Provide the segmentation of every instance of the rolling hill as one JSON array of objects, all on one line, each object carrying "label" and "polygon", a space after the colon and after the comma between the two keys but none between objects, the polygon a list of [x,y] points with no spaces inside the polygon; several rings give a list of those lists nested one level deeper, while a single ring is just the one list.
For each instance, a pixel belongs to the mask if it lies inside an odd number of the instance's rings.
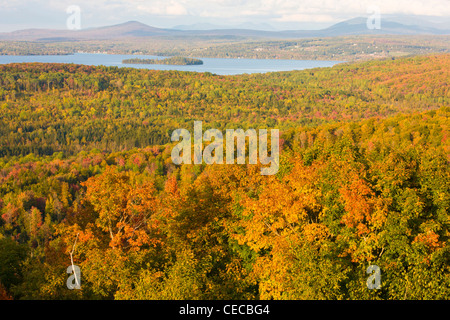
[{"label": "rolling hill", "polygon": [[320,30],[300,30],[268,31],[248,29],[229,29],[189,30],[165,29],[149,26],[137,21],[130,21],[120,24],[109,26],[76,30],[36,29],[27,29],[4,33],[0,33],[0,40],[40,41],[45,42],[58,42],[80,40],[108,40],[136,38],[150,38],[157,37],[161,38],[174,37],[196,37],[200,36],[219,37],[267,38],[272,39],[282,39],[338,36],[372,34],[407,35],[430,34],[435,35],[450,34],[450,30],[435,28],[427,26],[409,25],[388,20],[382,20],[381,25],[381,29],[372,30],[367,28],[366,22],[366,18],[357,18],[338,23],[328,28]]}]

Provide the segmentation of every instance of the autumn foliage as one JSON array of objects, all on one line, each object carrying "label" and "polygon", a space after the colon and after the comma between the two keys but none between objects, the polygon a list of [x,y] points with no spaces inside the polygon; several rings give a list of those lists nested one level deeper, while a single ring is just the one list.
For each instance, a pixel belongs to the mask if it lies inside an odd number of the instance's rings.
[{"label": "autumn foliage", "polygon": [[[448,67],[450,55],[442,55],[359,64],[322,70],[235,77],[222,77],[198,74],[109,69],[63,65],[13,65],[1,67],[2,83],[0,107],[4,112],[2,130],[21,143],[15,145],[1,138],[4,157],[0,159],[0,297],[19,299],[435,299],[447,299],[450,293],[450,248],[449,243],[450,163]],[[142,124],[136,115],[141,113],[149,125],[176,100],[186,123],[204,113],[205,121],[215,121],[207,114],[220,106],[234,105],[219,115],[236,124],[268,125],[272,120],[284,123],[279,172],[272,176],[261,176],[259,165],[174,165],[170,157],[173,143],[149,143],[148,137],[139,134]],[[68,290],[65,284],[71,252],[82,273],[81,290]],[[367,290],[365,269],[370,265],[378,265],[382,272],[382,287],[378,290]],[[29,102],[39,116],[23,110],[23,122],[12,122],[14,108],[20,99]],[[182,119],[168,114],[152,137],[162,136]],[[148,109],[138,100],[116,104],[115,100],[130,94],[137,98],[141,88],[154,88],[143,94],[143,102],[154,101]],[[50,151],[24,154],[48,138]],[[140,142],[138,147],[127,144],[132,134]],[[79,117],[92,120],[84,132]],[[59,128],[50,123],[50,115],[58,115]],[[60,103],[49,101],[52,90]],[[40,80],[33,80],[39,72],[45,76]],[[142,74],[148,83],[136,81]],[[315,121],[301,123],[309,117]],[[107,128],[102,133],[94,128]]]}]

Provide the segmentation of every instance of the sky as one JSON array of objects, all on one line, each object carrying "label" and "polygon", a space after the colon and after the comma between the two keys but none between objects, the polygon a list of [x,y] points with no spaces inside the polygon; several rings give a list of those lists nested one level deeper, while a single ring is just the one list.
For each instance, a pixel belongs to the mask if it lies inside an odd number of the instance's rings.
[{"label": "sky", "polygon": [[415,19],[415,15],[437,21],[450,21],[450,0],[291,0],[0,0],[0,33],[29,28],[43,28],[62,29],[66,28],[66,21],[70,15],[66,11],[69,6],[78,6],[80,10],[80,25],[81,29],[122,23],[127,21],[134,20],[156,27],[169,28],[179,25],[204,24],[206,23],[223,26],[236,26],[244,24],[251,24],[261,29],[285,30],[290,29],[320,29],[345,20],[357,17],[366,17],[370,15],[374,7],[378,8],[382,17],[392,15],[403,15],[411,18],[411,25]]}]

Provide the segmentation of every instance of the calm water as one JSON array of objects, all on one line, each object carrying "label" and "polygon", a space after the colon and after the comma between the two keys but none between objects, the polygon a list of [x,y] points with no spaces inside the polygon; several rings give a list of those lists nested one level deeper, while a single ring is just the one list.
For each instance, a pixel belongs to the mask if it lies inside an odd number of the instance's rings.
[{"label": "calm water", "polygon": [[77,53],[72,55],[56,56],[0,56],[0,64],[16,62],[40,62],[71,63],[89,65],[97,65],[112,66],[141,68],[157,70],[179,70],[184,71],[207,72],[222,75],[230,75],[248,73],[261,73],[279,71],[301,70],[310,68],[323,67],[330,67],[340,62],[338,61],[295,60],[254,59],[231,59],[209,58],[199,58],[203,61],[203,65],[185,66],[155,65],[142,65],[122,64],[122,59],[133,58],[160,59],[165,57],[159,57],[147,55],[122,55],[104,54],[82,53]]}]

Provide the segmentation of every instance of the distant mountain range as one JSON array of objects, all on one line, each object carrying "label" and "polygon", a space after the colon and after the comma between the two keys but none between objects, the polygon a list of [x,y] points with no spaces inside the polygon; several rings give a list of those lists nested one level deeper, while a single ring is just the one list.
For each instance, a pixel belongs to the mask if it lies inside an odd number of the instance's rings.
[{"label": "distant mountain range", "polygon": [[[401,15],[385,14],[381,17],[387,22],[396,22],[407,26],[410,25],[412,20],[415,27],[422,27],[426,29],[431,27],[432,28],[442,30],[450,30],[450,20],[442,17],[435,17],[417,15],[413,16],[407,15]],[[246,29],[268,31],[295,30],[302,30],[302,27],[292,28],[277,28],[268,23],[261,23],[248,22],[235,25],[221,25],[209,23],[197,23],[189,25],[179,25],[172,27],[172,29],[181,30],[203,30],[226,29]],[[312,24],[307,24],[305,21],[300,24],[298,23],[295,25],[302,25],[305,30],[315,30],[327,28],[329,26],[318,27],[318,23]],[[319,23],[323,25],[325,23]]]},{"label": "distant mountain range", "polygon": [[366,18],[355,18],[331,26],[325,29],[319,30],[289,30],[281,31],[259,30],[242,28],[230,29],[221,28],[215,29],[207,29],[215,26],[198,26],[198,29],[192,29],[188,26],[179,26],[179,29],[166,29],[153,27],[136,21],[130,21],[125,23],[109,26],[77,30],[35,29],[27,29],[4,33],[0,33],[0,40],[42,41],[47,42],[55,42],[85,40],[110,40],[132,38],[142,38],[184,36],[185,37],[193,36],[226,37],[243,37],[279,39],[319,37],[325,37],[368,34],[407,35],[417,35],[421,34],[440,35],[450,35],[450,29],[446,29],[423,25],[409,25],[402,23],[385,19],[381,19],[381,29],[367,29]]},{"label": "distant mountain range", "polygon": [[209,23],[198,23],[190,25],[178,25],[171,28],[177,30],[206,30],[229,29],[244,29],[268,31],[276,31],[277,29],[267,23],[253,23],[250,22],[246,23],[242,23],[235,26],[218,25]]}]

